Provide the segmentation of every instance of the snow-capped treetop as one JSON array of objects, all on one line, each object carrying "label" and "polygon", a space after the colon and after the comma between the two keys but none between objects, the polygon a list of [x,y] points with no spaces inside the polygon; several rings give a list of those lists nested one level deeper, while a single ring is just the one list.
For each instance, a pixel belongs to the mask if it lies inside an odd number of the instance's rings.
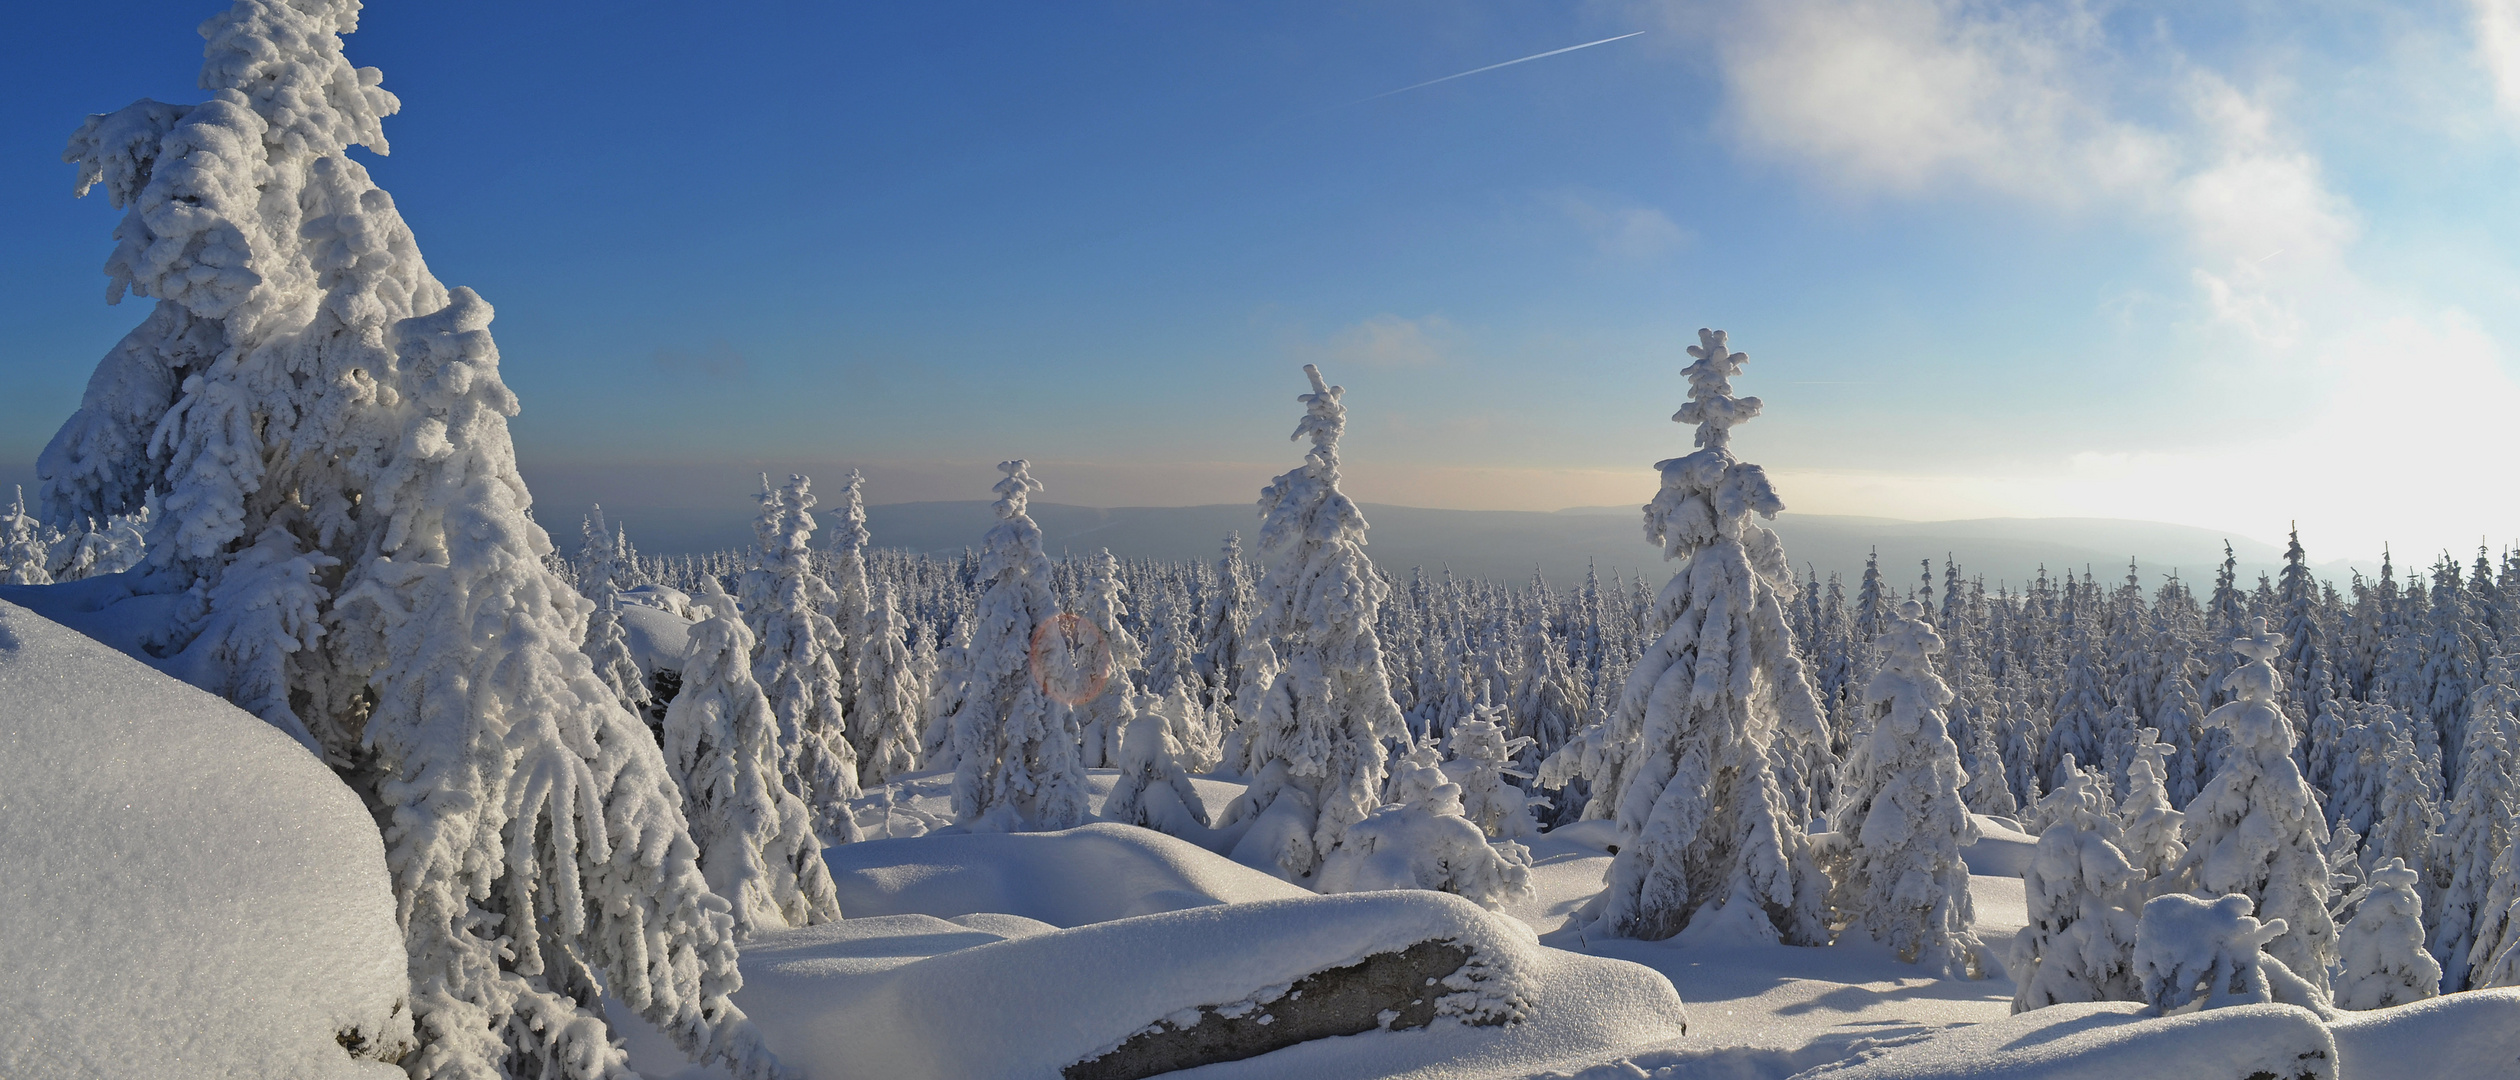
[{"label": "snow-capped treetop", "polygon": [[1728,446],[1730,428],[1757,416],[1763,403],[1757,397],[1733,397],[1729,377],[1740,374],[1747,354],[1729,351],[1726,331],[1699,329],[1700,345],[1689,347],[1686,352],[1697,360],[1682,371],[1689,383],[1688,402],[1673,416],[1676,422],[1697,425],[1694,445],[1720,451]]},{"label": "snow-capped treetop", "polygon": [[2245,662],[2223,678],[2223,687],[2233,700],[2214,710],[2204,721],[2208,726],[2220,726],[2229,731],[2234,742],[2240,746],[2257,747],[2279,744],[2288,752],[2293,736],[2275,703],[2284,684],[2273,663],[2283,650],[2284,636],[2269,631],[2267,618],[2257,617],[2249,620],[2248,633],[2232,639],[2230,650]]}]

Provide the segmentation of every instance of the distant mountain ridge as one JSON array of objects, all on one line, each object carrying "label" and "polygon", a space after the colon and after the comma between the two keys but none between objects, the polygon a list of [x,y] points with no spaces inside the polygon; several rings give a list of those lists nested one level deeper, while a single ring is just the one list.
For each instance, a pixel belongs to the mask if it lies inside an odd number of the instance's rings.
[{"label": "distant mountain ridge", "polygon": [[[1796,567],[1857,579],[1869,551],[1878,550],[1883,576],[1903,590],[1918,583],[1927,559],[1939,589],[1946,555],[1957,559],[1965,575],[2018,587],[2045,566],[2051,576],[2086,569],[2103,582],[2122,580],[2131,556],[2148,590],[2173,571],[2200,588],[2208,587],[2223,556],[2224,534],[2190,526],[2116,519],[1987,519],[1933,522],[1786,512],[1772,523]],[[1588,565],[1633,578],[1641,571],[1658,581],[1666,572],[1644,536],[1638,507],[1584,508],[1552,512],[1449,510],[1362,503],[1370,528],[1367,552],[1384,571],[1401,578],[1413,567],[1472,578],[1522,582],[1537,571],[1557,587],[1580,582]],[[1228,531],[1241,533],[1247,551],[1256,546],[1257,512],[1250,504],[1161,507],[1096,508],[1037,502],[1029,508],[1051,553],[1084,553],[1107,547],[1120,557],[1186,561],[1214,560]],[[892,503],[868,507],[868,525],[874,544],[944,554],[976,546],[994,520],[986,501]],[[2281,551],[2258,541],[2230,538],[2245,585],[2281,566]],[[2323,576],[2343,576],[2342,565],[2318,567]]]}]

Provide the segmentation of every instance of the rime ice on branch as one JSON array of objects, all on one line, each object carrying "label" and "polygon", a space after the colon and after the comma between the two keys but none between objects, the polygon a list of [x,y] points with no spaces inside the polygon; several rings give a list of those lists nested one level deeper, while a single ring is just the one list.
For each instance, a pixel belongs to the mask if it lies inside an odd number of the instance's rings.
[{"label": "rime ice on branch", "polygon": [[1829,938],[1823,911],[1827,888],[1775,761],[1801,759],[1827,744],[1817,696],[1805,677],[1782,606],[1794,585],[1776,534],[1749,519],[1784,509],[1759,467],[1736,461],[1729,449],[1730,428],[1759,414],[1759,399],[1734,397],[1729,380],[1748,358],[1730,351],[1722,331],[1702,330],[1687,371],[1690,399],[1673,420],[1697,426],[1695,454],[1658,462],[1663,488],[1645,508],[1646,535],[1670,557],[1685,560],[1657,599],[1651,621],[1666,627],[1630,672],[1607,732],[1590,738],[1605,769],[1592,777],[1597,799],[1613,799],[1620,830],[1628,839],[1609,868],[1608,887],[1584,912],[1596,932],[1657,940],[1710,920],[1725,934],[1816,945]]}]

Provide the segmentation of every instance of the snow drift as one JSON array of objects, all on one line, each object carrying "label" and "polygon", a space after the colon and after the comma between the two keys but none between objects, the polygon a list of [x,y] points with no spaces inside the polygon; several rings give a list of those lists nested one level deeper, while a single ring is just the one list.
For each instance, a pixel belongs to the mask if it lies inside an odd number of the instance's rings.
[{"label": "snow drift", "polygon": [[272,725],[13,604],[0,600],[0,973],[0,1076],[53,1078],[163,1076],[263,1078],[400,1077],[389,1063],[412,1042],[405,955],[377,826],[354,794],[311,754]]}]

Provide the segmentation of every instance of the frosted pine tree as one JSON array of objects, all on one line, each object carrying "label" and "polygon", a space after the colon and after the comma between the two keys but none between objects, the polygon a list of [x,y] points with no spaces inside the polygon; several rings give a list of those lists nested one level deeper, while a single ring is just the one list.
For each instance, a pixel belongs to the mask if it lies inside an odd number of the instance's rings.
[{"label": "frosted pine tree", "polygon": [[1085,560],[1089,569],[1079,615],[1096,630],[1101,644],[1094,654],[1102,669],[1090,677],[1099,690],[1076,706],[1076,721],[1082,740],[1081,760],[1086,768],[1118,767],[1120,743],[1130,721],[1135,718],[1135,681],[1145,661],[1145,650],[1127,626],[1126,589],[1116,559],[1106,549]]},{"label": "frosted pine tree", "polygon": [[815,830],[829,843],[849,843],[859,838],[848,804],[859,795],[857,755],[847,735],[848,719],[843,707],[843,688],[850,680],[838,661],[843,634],[827,614],[834,602],[834,592],[814,569],[810,539],[817,524],[810,510],[817,504],[808,477],[793,474],[786,485],[766,491],[756,531],[760,538],[757,608],[746,612],[761,634],[750,672],[770,701],[785,783],[812,811]]},{"label": "frosted pine tree", "polygon": [[15,488],[14,500],[5,515],[0,515],[0,584],[21,585],[44,585],[54,583],[49,569],[50,554],[41,523],[26,508],[23,486]]},{"label": "frosted pine tree", "polygon": [[2335,983],[2334,1002],[2340,1008],[2362,1010],[2382,1008],[2437,996],[2443,975],[2441,966],[2425,949],[2421,899],[2416,893],[2417,873],[2394,858],[2374,869],[2352,919],[2340,933],[2338,953],[2341,969]]},{"label": "frosted pine tree", "polygon": [[858,713],[850,719],[852,729],[861,733],[868,749],[860,762],[860,781],[863,786],[879,785],[916,769],[929,691],[910,637],[925,638],[923,633],[905,627],[891,584],[878,585],[865,625],[866,635],[859,643],[858,663],[859,673]]},{"label": "frosted pine tree", "polygon": [[732,922],[704,879],[661,751],[580,653],[590,606],[544,564],[553,545],[533,519],[506,425],[518,406],[500,378],[488,303],[434,280],[391,199],[345,151],[353,143],[384,152],[381,119],[399,107],[374,68],[354,69],[340,51],[359,9],[353,0],[242,3],[204,23],[206,102],[188,107],[148,101],[90,119],[70,141],[82,192],[99,183],[125,214],[109,264],[110,295],[156,298],[155,310],[100,363],[78,410],[40,455],[47,517],[65,522],[135,512],[151,490],[164,492],[145,565],[119,582],[164,617],[146,648],[154,662],[311,741],[378,812],[410,961],[419,1047],[400,1063],[414,1078],[495,1076],[510,1071],[576,1079],[624,1072],[599,1005],[607,993],[667,1032],[687,1052],[763,1077],[776,1065],[729,996],[737,983]]},{"label": "frosted pine tree", "polygon": [[2028,923],[2016,935],[2008,965],[2018,987],[2011,1009],[2016,1014],[2056,1004],[2137,999],[2141,990],[2134,963],[2145,877],[2116,843],[2123,834],[2104,806],[2088,772],[2069,769],[2062,784],[2039,807],[2051,823],[2042,832],[2031,863],[2023,874]]},{"label": "frosted pine tree", "polygon": [[1239,717],[1246,700],[1246,677],[1252,670],[1254,643],[1247,641],[1255,602],[1253,587],[1243,561],[1239,533],[1228,534],[1216,567],[1216,578],[1199,621],[1198,637],[1203,643],[1193,663],[1206,685],[1206,704],[1228,708],[1226,715]]},{"label": "frosted pine tree", "polygon": [[664,724],[669,766],[680,790],[702,869],[715,892],[732,903],[737,934],[831,921],[841,916],[808,805],[781,784],[776,714],[747,666],[754,644],[731,599],[711,576],[696,599],[708,613],[694,628],[680,669],[685,682],[666,712]]},{"label": "frosted pine tree", "polygon": [[1025,511],[1029,495],[1042,486],[1028,474],[1028,462],[1018,459],[998,465],[1005,477],[994,486],[998,523],[985,537],[980,569],[985,581],[966,658],[968,684],[948,720],[957,772],[952,795],[957,822],[984,831],[1059,830],[1083,824],[1088,816],[1086,783],[1076,718],[1070,704],[1051,697],[1048,680],[1035,675],[1035,639],[1059,636],[1057,627],[1044,627],[1061,617],[1051,590],[1052,568],[1041,546],[1041,532]]},{"label": "frosted pine tree", "polygon": [[2514,717],[2520,694],[2514,687],[2513,658],[2500,655],[2489,664],[2486,683],[2471,697],[2461,781],[2448,807],[2435,856],[2435,877],[2448,871],[2430,935],[2431,951],[2445,969],[2441,986],[2448,991],[2467,989],[2471,952],[2476,948],[2480,927],[2493,913],[2486,908],[2496,866],[2515,834],[2515,809],[2520,803],[2520,717]]},{"label": "frosted pine tree", "polygon": [[[1389,802],[1349,828],[1341,844],[1328,853],[1316,874],[1319,891],[1330,893],[1401,889],[1426,889],[1455,893],[1492,909],[1531,891],[1529,851],[1514,840],[1494,841],[1463,813],[1460,787],[1452,781],[1429,746],[1423,746],[1395,763]],[[1494,723],[1472,718],[1469,723]]]},{"label": "frosted pine tree", "polygon": [[1960,795],[1964,778],[1943,711],[1954,695],[1933,668],[1931,656],[1943,650],[1943,638],[1924,621],[1920,603],[1906,600],[1880,639],[1881,665],[1866,694],[1878,706],[1873,729],[1850,748],[1832,816],[1837,836],[1826,858],[1834,885],[1832,901],[1846,936],[1869,937],[1937,977],[1976,979],[1990,973],[1987,952],[1975,933],[1968,871],[1959,851],[1981,836]]},{"label": "frosted pine tree", "polygon": [[2185,815],[2171,808],[2165,777],[2165,764],[2173,754],[2170,744],[2160,741],[2154,729],[2140,729],[2129,767],[2127,796],[2118,809],[2122,829],[2120,847],[2148,879],[2146,889],[2148,896],[2181,890],[2179,870],[2187,850],[2181,839]]},{"label": "frosted pine tree", "polygon": [[[870,689],[868,676],[862,670],[861,652],[872,631],[868,623],[873,606],[864,553],[870,538],[866,526],[862,473],[853,468],[843,486],[840,500],[834,510],[830,546],[823,560],[831,597],[826,613],[836,633],[832,649],[833,663],[844,679],[841,695],[842,714],[853,718],[858,714],[860,694]],[[874,733],[852,723],[847,735],[861,763],[875,744]]]},{"label": "frosted pine tree", "polygon": [[1683,564],[1660,594],[1650,620],[1666,627],[1629,674],[1607,736],[1625,765],[1615,776],[1595,777],[1595,797],[1612,799],[1625,842],[1608,871],[1606,890],[1580,916],[1595,932],[1646,939],[1665,939],[1702,920],[1751,939],[1820,945],[1829,935],[1823,914],[1827,885],[1770,760],[1827,740],[1817,699],[1796,656],[1782,606],[1792,582],[1781,545],[1771,531],[1749,520],[1753,513],[1771,517],[1783,508],[1760,467],[1736,461],[1729,447],[1731,428],[1758,415],[1760,400],[1733,396],[1730,381],[1747,357],[1729,350],[1725,333],[1702,329],[1687,372],[1690,400],[1673,418],[1696,427],[1697,452],[1658,463],[1663,487],[1645,510],[1646,537]]},{"label": "frosted pine tree", "polygon": [[652,697],[643,674],[631,653],[618,611],[622,570],[616,535],[609,530],[598,504],[584,521],[580,560],[586,564],[579,588],[594,606],[582,650],[589,658],[597,675],[627,710],[638,716],[646,717]]},{"label": "frosted pine tree", "polygon": [[1183,763],[1184,749],[1172,733],[1170,719],[1149,699],[1131,713],[1121,734],[1116,767],[1119,774],[1106,801],[1103,816],[1112,821],[1151,828],[1179,837],[1197,837],[1210,827],[1210,816]]},{"label": "frosted pine tree", "polygon": [[2282,920],[2286,928],[2267,948],[2291,970],[2323,990],[2334,951],[2335,929],[2328,912],[2328,875],[2323,854],[2326,828],[2313,794],[2294,763],[2292,734],[2277,704],[2283,681],[2273,664],[2283,648],[2283,637],[2268,631],[2263,617],[2252,619],[2248,633],[2232,641],[2232,650],[2246,661],[2225,679],[2232,700],[2208,715],[2207,724],[2227,730],[2231,737],[2221,768],[2186,810],[2189,850],[2184,869],[2203,895],[2243,894],[2250,897],[2261,920]]},{"label": "frosted pine tree", "polygon": [[1340,490],[1338,443],[1346,422],[1342,388],[1328,385],[1313,365],[1304,366],[1313,391],[1298,398],[1307,408],[1292,437],[1312,442],[1305,464],[1277,477],[1259,498],[1261,555],[1266,561],[1252,634],[1282,642],[1281,668],[1243,724],[1251,785],[1227,809],[1220,824],[1253,823],[1233,852],[1235,859],[1298,882],[1307,880],[1354,826],[1379,806],[1387,740],[1403,739],[1407,730],[1391,691],[1375,623],[1389,588],[1363,551],[1367,527],[1361,512]]},{"label": "frosted pine tree", "polygon": [[2333,1012],[2324,989],[2292,971],[2279,957],[2268,955],[2266,945],[2287,931],[2282,919],[2262,920],[2252,916],[2249,897],[2231,893],[2212,900],[2176,893],[2155,898],[2144,905],[2134,960],[2140,973],[2142,1000],[2150,1002],[2157,1014],[2195,1005],[2200,1010],[2272,1002],[2295,1005],[2332,1020]]},{"label": "frosted pine tree", "polygon": [[1449,757],[1442,767],[1446,776],[1461,789],[1462,813],[1491,838],[1520,840],[1538,834],[1527,796],[1508,779],[1529,779],[1527,774],[1515,769],[1512,763],[1525,747],[1528,736],[1509,737],[1497,720],[1498,711],[1490,707],[1459,723],[1445,741]]}]

